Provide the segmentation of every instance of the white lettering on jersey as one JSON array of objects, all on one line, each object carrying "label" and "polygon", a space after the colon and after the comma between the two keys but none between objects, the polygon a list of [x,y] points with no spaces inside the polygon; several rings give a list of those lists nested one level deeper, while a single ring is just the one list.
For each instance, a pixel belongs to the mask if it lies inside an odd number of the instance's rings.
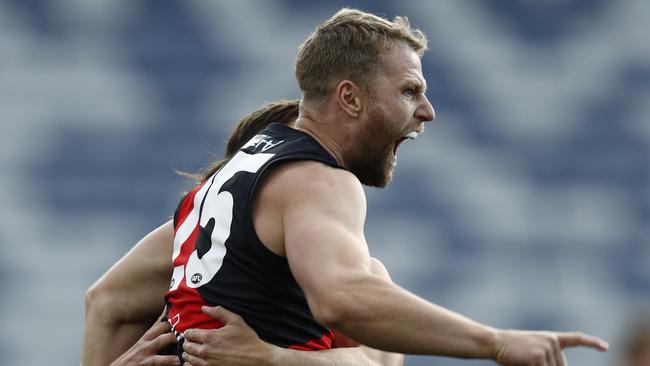
[{"label": "white lettering on jersey", "polygon": [[275,146],[276,146],[283,142],[283,140],[276,140],[271,137],[263,134],[259,134],[250,139],[241,149],[245,149],[251,146],[255,148],[262,146],[261,151],[264,152]]},{"label": "white lettering on jersey", "polygon": [[[191,288],[197,288],[210,281],[221,267],[223,259],[226,253],[225,242],[230,235],[230,229],[234,204],[232,195],[228,191],[219,192],[223,184],[239,172],[248,172],[255,173],[276,154],[262,153],[252,155],[240,151],[211,179],[215,180],[211,185],[207,183],[195,194],[193,209],[179,228],[175,236],[174,243],[173,262],[181,252],[181,248],[199,223],[204,228],[210,220],[214,220],[214,227],[211,236],[211,246],[200,259],[196,247],[185,265],[180,265],[174,268],[170,290],[177,289],[184,276],[186,285]],[[203,200],[203,211],[200,212]]]}]

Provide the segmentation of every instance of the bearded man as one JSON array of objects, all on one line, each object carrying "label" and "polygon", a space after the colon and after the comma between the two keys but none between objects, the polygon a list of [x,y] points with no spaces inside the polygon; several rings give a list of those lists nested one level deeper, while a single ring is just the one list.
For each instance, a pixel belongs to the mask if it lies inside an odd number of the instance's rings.
[{"label": "bearded man", "polygon": [[355,10],[343,9],[317,28],[301,46],[296,63],[296,76],[303,95],[294,128],[274,123],[250,141],[215,174],[189,193],[181,202],[174,218],[173,275],[166,295],[168,318],[184,360],[194,365],[209,364],[210,330],[218,332],[225,322],[206,313],[203,306],[221,306],[238,314],[263,340],[280,347],[307,350],[330,349],[334,329],[369,347],[392,352],[492,359],[503,365],[564,365],[563,348],[583,345],[605,351],[607,345],[598,338],[575,333],[531,332],[494,329],[423,300],[372,271],[372,262],[363,231],[367,205],[361,184],[383,188],[390,182],[397,160],[398,149],[403,140],[416,138],[436,115],[425,94],[427,86],[419,59],[428,47],[423,33],[411,28],[406,18],[398,17],[393,21]]}]

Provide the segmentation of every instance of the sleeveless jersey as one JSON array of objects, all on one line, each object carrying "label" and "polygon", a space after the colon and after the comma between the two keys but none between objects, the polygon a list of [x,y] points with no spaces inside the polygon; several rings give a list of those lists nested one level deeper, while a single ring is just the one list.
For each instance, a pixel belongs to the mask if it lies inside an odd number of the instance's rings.
[{"label": "sleeveless jersey", "polygon": [[269,167],[281,161],[294,160],[315,160],[334,167],[339,167],[336,161],[319,143],[306,133],[274,122],[246,144],[214,175],[188,193],[181,201],[174,216],[173,274],[169,291],[166,295],[168,319],[182,347],[182,332],[190,328],[217,329],[223,325],[200,310],[203,305],[213,306],[220,305],[242,317],[261,339],[281,347],[308,350],[331,349],[332,331],[316,322],[310,310],[304,294],[291,273],[286,257],[278,256],[265,247],[255,232],[252,216],[252,200],[261,177]]}]

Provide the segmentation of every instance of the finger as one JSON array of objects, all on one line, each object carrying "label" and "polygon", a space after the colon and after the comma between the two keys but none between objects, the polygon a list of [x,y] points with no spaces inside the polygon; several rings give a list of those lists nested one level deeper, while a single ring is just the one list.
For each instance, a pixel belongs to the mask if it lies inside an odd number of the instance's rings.
[{"label": "finger", "polygon": [[609,344],[600,338],[592,336],[577,332],[572,333],[558,333],[558,338],[560,343],[560,347],[563,349],[570,347],[584,346],[593,348],[602,351],[607,351]]},{"label": "finger", "polygon": [[183,350],[189,354],[192,355],[197,355],[198,350],[201,344],[190,341],[186,338],[185,342],[183,344]]},{"label": "finger", "polygon": [[193,355],[187,354],[189,353],[184,352],[182,356],[183,359],[185,363],[189,363],[192,365],[200,366],[204,364],[203,360]]},{"label": "finger", "polygon": [[160,335],[152,342],[152,343],[157,351],[161,350],[173,344],[177,343],[177,339],[173,333],[168,333]]},{"label": "finger", "polygon": [[[183,334],[183,335],[186,339],[196,343],[203,343],[207,336],[208,331],[207,330],[199,329],[187,329]],[[213,331],[217,331],[215,330],[210,330]]]},{"label": "finger", "polygon": [[162,334],[168,333],[169,332],[171,328],[168,322],[156,322],[152,327],[147,330],[143,336],[143,339],[148,341],[152,341],[153,340],[157,337]]},{"label": "finger", "polygon": [[149,359],[150,361],[149,365],[156,366],[179,366],[180,362],[178,356],[169,356],[155,355],[157,356],[153,356]]},{"label": "finger", "polygon": [[158,317],[157,321],[160,322],[165,321],[167,321],[163,319],[165,319],[167,314],[167,307],[166,305],[162,312],[160,316]]},{"label": "finger", "polygon": [[235,322],[241,320],[240,316],[236,314],[229,311],[222,306],[212,307],[203,306],[202,311],[206,314],[220,321],[225,325],[229,323]]}]

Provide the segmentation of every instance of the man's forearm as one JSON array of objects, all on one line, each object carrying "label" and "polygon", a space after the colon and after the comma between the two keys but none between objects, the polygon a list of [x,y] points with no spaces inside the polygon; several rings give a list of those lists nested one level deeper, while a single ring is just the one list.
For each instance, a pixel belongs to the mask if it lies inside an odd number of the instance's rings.
[{"label": "man's forearm", "polygon": [[429,354],[467,358],[494,358],[495,346],[495,330],[448,310],[428,302],[389,282],[373,276],[364,276],[348,282],[329,295],[329,318],[321,319],[327,325],[341,331],[356,341],[374,348],[402,353]]},{"label": "man's forearm", "polygon": [[359,348],[364,354],[365,352],[366,357],[373,361],[375,365],[388,366],[403,366],[404,360],[404,355],[399,353],[395,353],[384,351],[378,350],[368,347],[364,346],[360,346]]},{"label": "man's forearm", "polygon": [[86,311],[84,342],[82,359],[85,366],[100,365],[107,365],[132,346],[163,311],[165,305],[163,297],[168,288],[172,270],[171,257],[173,241],[173,228],[170,220],[147,235],[90,287],[85,297]]},{"label": "man's forearm", "polygon": [[276,366],[280,365],[287,366],[349,366],[402,366],[404,357],[400,354],[389,353],[372,349],[363,346],[358,347],[342,348],[318,351],[301,351],[275,347],[273,355],[269,360],[268,366]]},{"label": "man's forearm", "polygon": [[115,322],[107,321],[101,314],[90,312],[86,315],[86,320],[82,356],[82,366],[101,366],[108,365],[132,346],[145,332],[149,324],[145,323],[136,323],[122,324]]},{"label": "man's forearm", "polygon": [[[82,362],[83,366],[107,365],[129,349],[146,331],[161,313],[164,306],[161,300],[158,306],[156,301],[139,301],[147,306],[129,306],[132,301],[127,298],[133,293],[127,292],[125,297],[122,293],[109,289],[100,279],[86,294],[85,300],[86,314],[84,328],[84,337],[82,355]],[[144,296],[151,295],[147,292],[143,292]],[[141,297],[133,296],[137,299]]]}]

